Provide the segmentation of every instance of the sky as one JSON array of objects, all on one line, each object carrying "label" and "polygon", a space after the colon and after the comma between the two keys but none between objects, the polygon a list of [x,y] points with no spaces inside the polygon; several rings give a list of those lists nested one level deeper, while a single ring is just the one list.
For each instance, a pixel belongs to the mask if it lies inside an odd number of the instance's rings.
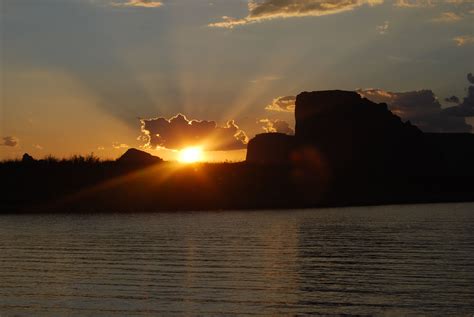
[{"label": "sky", "polygon": [[294,133],[294,98],[299,92],[332,89],[358,90],[361,95],[377,102],[386,102],[392,111],[428,132],[472,132],[474,103],[474,64],[474,0],[248,0],[0,0],[0,160],[19,157],[26,152],[36,157],[94,153],[104,159],[119,157],[128,147],[136,147],[170,160],[176,159],[180,149],[189,146],[202,146],[206,151],[205,160],[243,160],[247,143],[256,133],[271,132]]}]

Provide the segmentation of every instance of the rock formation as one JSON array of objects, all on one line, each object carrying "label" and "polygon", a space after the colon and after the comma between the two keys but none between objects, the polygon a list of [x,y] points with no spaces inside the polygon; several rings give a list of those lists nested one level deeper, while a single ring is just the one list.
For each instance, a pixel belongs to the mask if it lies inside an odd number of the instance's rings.
[{"label": "rock formation", "polygon": [[298,95],[296,102],[295,116],[296,120],[296,131],[295,136],[299,143],[311,145],[324,155],[331,168],[337,172],[359,170],[363,169],[364,174],[378,168],[392,168],[408,164],[411,158],[412,152],[421,141],[422,132],[417,128],[409,123],[402,122],[400,118],[389,111],[386,104],[376,104],[362,97],[355,92],[345,91],[319,91],[317,92],[304,92]]},{"label": "rock formation", "polygon": [[297,96],[295,113],[296,129],[294,137],[279,135],[273,133],[261,134],[249,142],[247,161],[254,163],[291,163],[294,158],[305,159],[306,153],[311,153],[313,158],[317,152],[318,158],[325,161],[332,174],[337,173],[341,174],[358,170],[366,173],[377,169],[408,165],[411,160],[413,152],[421,142],[422,132],[417,128],[409,123],[402,122],[400,118],[389,111],[386,104],[377,104],[361,97],[357,92],[334,90],[329,91],[303,92]]},{"label": "rock formation", "polygon": [[248,144],[247,151],[247,161],[249,162],[261,164],[284,164],[289,162],[291,158],[291,154],[296,150],[296,139],[292,136],[280,133],[265,133],[256,135]]}]

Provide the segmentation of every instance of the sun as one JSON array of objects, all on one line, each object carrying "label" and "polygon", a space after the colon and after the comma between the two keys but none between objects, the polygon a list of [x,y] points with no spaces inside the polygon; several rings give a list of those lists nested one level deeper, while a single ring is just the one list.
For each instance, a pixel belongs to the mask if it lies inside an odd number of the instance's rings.
[{"label": "sun", "polygon": [[202,160],[203,152],[201,148],[197,147],[189,147],[181,150],[179,156],[179,161],[183,163],[192,163],[197,162]]}]

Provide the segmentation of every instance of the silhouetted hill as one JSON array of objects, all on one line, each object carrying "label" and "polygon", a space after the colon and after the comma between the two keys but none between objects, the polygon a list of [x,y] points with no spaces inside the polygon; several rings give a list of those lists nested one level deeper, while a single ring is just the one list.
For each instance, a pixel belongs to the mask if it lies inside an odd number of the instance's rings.
[{"label": "silhouetted hill", "polygon": [[148,153],[134,148],[129,148],[123,155],[117,159],[117,162],[123,164],[146,165],[154,164],[159,163],[163,161],[162,159],[156,156],[154,156]]},{"label": "silhouetted hill", "polygon": [[27,153],[24,153],[22,157],[22,162],[26,163],[30,163],[35,161],[35,160],[32,156]]}]

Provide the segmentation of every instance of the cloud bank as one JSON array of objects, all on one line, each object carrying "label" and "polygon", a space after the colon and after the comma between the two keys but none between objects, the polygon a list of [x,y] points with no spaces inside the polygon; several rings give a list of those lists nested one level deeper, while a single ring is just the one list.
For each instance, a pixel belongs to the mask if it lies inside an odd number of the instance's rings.
[{"label": "cloud bank", "polygon": [[431,90],[425,90],[405,92],[390,92],[379,89],[360,89],[356,91],[362,96],[376,103],[386,103],[391,111],[406,121],[409,121],[420,128],[423,132],[471,132],[472,126],[466,123],[464,118],[453,116],[443,111],[441,105]]},{"label": "cloud bank", "polygon": [[224,151],[242,149],[246,148],[248,142],[248,138],[244,131],[239,128],[232,119],[223,127],[217,126],[216,121],[194,120],[188,120],[183,114],[178,114],[170,119],[162,118],[141,119],[141,130],[143,134],[143,139],[146,143],[146,147],[163,147],[169,149],[177,150],[192,146],[198,146],[206,150],[217,151]]},{"label": "cloud bank", "polygon": [[19,143],[19,139],[13,136],[6,136],[2,138],[2,143],[1,141],[0,146],[16,147]]},{"label": "cloud bank", "polygon": [[444,114],[453,116],[458,117],[474,117],[474,77],[471,72],[467,76],[468,83],[473,84],[469,86],[467,90],[467,96],[464,98],[462,104],[459,98],[455,96],[450,97],[453,101],[457,100],[458,105],[444,109],[443,112]]},{"label": "cloud bank", "polygon": [[291,135],[295,134],[294,133],[294,129],[290,127],[289,123],[285,121],[281,120],[262,119],[258,122],[264,124],[264,126],[262,127],[265,132],[270,133],[281,133]]},{"label": "cloud bank", "polygon": [[446,98],[445,97],[445,102],[454,103],[460,103],[460,99],[456,96],[451,96]]},{"label": "cloud bank", "polygon": [[226,16],[222,17],[222,21],[209,24],[210,27],[232,28],[236,26],[255,23],[278,18],[286,18],[312,16],[320,16],[334,14],[351,10],[364,5],[369,5],[371,6],[383,3],[383,0],[262,0],[258,1],[252,0],[248,0],[248,16],[241,18],[235,18]]}]

